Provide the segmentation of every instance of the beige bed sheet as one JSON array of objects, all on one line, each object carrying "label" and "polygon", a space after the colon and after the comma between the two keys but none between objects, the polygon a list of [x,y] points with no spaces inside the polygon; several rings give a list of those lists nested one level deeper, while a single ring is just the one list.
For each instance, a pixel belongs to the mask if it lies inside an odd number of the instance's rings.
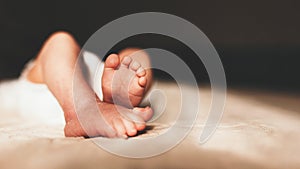
[{"label": "beige bed sheet", "polygon": [[[70,168],[74,169],[79,168],[126,168],[130,169],[135,168],[251,168],[300,168],[300,100],[299,96],[281,93],[277,94],[260,91],[254,91],[242,89],[228,90],[225,112],[218,128],[214,134],[205,144],[201,145],[198,143],[200,134],[207,116],[210,103],[210,89],[206,87],[190,90],[200,90],[201,102],[200,114],[194,127],[187,137],[178,145],[169,151],[158,156],[144,159],[133,159],[116,156],[103,150],[94,144],[92,139],[76,138],[65,138],[63,134],[63,126],[57,126],[41,124],[37,121],[23,121],[13,114],[2,114],[0,120],[0,168],[44,169],[61,168]],[[156,87],[164,91],[166,95],[168,102],[165,112],[158,120],[148,124],[152,129],[136,137],[154,137],[159,134],[168,129],[168,127],[177,117],[171,112],[175,112],[179,108],[175,106],[180,100],[177,85],[170,83],[158,83]]]}]

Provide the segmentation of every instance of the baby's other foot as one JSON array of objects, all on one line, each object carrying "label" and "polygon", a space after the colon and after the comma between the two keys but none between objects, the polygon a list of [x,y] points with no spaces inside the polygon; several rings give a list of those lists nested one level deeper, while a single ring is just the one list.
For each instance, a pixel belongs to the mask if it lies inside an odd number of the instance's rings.
[{"label": "baby's other foot", "polygon": [[65,136],[86,136],[90,137],[101,136],[112,138],[126,138],[129,136],[134,136],[140,131],[144,130],[146,126],[145,121],[152,117],[153,113],[152,109],[148,107],[144,108],[138,108],[130,109],[112,104],[108,103],[101,102],[98,107],[100,111],[96,110],[87,114],[79,120],[71,117],[67,117],[67,122],[65,128]]},{"label": "baby's other foot", "polygon": [[144,68],[142,67],[140,63],[134,60],[128,56],[124,57],[121,63],[119,56],[115,54],[111,54],[105,61],[105,66],[102,78],[102,84],[103,98],[105,102],[107,102],[122,105],[131,108],[135,106],[138,106],[144,96],[145,88],[147,83],[146,72]]}]

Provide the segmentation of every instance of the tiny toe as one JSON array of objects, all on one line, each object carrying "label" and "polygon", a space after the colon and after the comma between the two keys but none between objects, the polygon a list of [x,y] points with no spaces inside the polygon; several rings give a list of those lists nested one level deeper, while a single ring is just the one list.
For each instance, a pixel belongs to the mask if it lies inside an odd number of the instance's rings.
[{"label": "tiny toe", "polygon": [[139,131],[141,131],[145,129],[146,128],[146,124],[144,123],[135,123],[136,129]]},{"label": "tiny toe", "polygon": [[139,62],[135,61],[132,61],[130,65],[130,67],[133,71],[137,71],[140,67],[141,66]]},{"label": "tiny toe", "polygon": [[141,77],[146,75],[146,72],[144,68],[140,67],[137,71],[137,73],[136,71],[137,76]]},{"label": "tiny toe", "polygon": [[145,87],[147,83],[147,78],[145,77],[140,77],[138,81],[139,85],[143,87]]},{"label": "tiny toe", "polygon": [[113,122],[114,129],[115,129],[119,137],[128,138],[128,136],[126,134],[126,130],[124,125],[121,119],[117,118],[119,119],[115,119]]},{"label": "tiny toe", "polygon": [[122,62],[122,64],[127,67],[128,67],[132,61],[131,57],[126,56],[126,58],[125,56]]},{"label": "tiny toe", "polygon": [[144,130],[146,126],[145,122],[142,117],[141,117],[135,113],[128,113],[126,114],[128,121],[134,122],[133,123],[135,124],[135,128],[139,131],[143,130],[143,128]]},{"label": "tiny toe", "polygon": [[125,119],[123,119],[123,123],[126,129],[126,132],[128,136],[135,136],[137,133],[137,129],[136,131],[135,124],[131,121],[129,121]]},{"label": "tiny toe", "polygon": [[112,68],[114,69],[118,67],[119,65],[119,58],[117,54],[112,54],[110,55],[109,55],[105,62],[105,67],[108,68]]}]

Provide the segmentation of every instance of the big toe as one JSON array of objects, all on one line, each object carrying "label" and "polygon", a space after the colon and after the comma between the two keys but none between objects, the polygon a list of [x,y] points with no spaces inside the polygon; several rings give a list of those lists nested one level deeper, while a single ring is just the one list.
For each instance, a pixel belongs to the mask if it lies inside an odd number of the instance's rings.
[{"label": "big toe", "polygon": [[133,113],[134,113],[141,117],[144,121],[148,121],[152,118],[153,114],[153,110],[148,106],[145,108],[136,107],[133,109]]},{"label": "big toe", "polygon": [[119,65],[120,62],[119,57],[117,54],[113,54],[109,55],[105,62],[105,68],[111,68],[116,69]]}]

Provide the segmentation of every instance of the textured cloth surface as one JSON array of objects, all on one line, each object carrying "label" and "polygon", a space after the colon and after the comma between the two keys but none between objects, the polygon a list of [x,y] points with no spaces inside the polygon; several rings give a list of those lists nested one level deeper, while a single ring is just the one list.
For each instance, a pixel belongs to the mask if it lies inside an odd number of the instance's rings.
[{"label": "textured cloth surface", "polygon": [[[93,143],[93,139],[75,138],[65,138],[63,134],[63,125],[41,123],[33,120],[23,121],[13,114],[1,114],[0,123],[0,168],[28,168],[33,169],[45,168],[43,169],[52,168],[300,168],[300,163],[299,159],[300,153],[300,118],[299,97],[291,95],[270,93],[261,91],[239,90],[228,90],[227,100],[223,117],[218,128],[214,134],[205,144],[201,145],[198,143],[199,137],[207,117],[211,99],[210,88],[191,89],[191,90],[200,91],[201,99],[200,113],[197,119],[197,122],[187,137],[175,147],[169,151],[161,155],[145,159],[133,159],[120,157],[105,151]],[[148,124],[150,129],[144,133],[134,138],[128,139],[143,139],[143,137],[154,137],[163,133],[173,123],[176,118],[176,113],[179,109],[180,95],[177,85],[170,83],[158,83],[155,87],[164,91],[167,99],[167,104],[164,113]]]}]

